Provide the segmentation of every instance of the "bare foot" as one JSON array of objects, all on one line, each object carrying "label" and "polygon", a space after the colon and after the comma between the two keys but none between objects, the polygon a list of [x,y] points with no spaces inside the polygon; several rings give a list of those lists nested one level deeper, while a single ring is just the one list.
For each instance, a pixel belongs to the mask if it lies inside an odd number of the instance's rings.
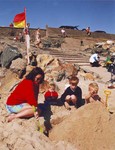
[{"label": "bare foot", "polygon": [[11,122],[14,118],[15,120],[15,115],[17,114],[10,114],[7,119],[7,122]]},{"label": "bare foot", "polygon": [[65,103],[65,107],[67,110],[71,110],[71,109],[70,105],[66,102]]}]

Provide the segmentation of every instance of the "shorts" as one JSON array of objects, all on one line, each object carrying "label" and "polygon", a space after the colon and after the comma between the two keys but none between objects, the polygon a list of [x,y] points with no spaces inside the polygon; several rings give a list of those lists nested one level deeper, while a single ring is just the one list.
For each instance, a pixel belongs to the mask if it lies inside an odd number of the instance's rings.
[{"label": "shorts", "polygon": [[7,108],[8,113],[17,113],[21,111],[22,109],[26,104],[27,103],[22,103],[22,104],[11,106],[13,105],[6,105],[6,110]]}]

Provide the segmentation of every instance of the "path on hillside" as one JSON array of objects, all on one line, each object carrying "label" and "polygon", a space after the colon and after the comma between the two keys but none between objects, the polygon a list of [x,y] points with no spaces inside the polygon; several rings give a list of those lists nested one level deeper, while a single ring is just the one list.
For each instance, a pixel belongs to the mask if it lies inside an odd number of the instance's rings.
[{"label": "path on hillside", "polygon": [[[61,50],[51,49],[45,49],[44,52],[53,56],[63,61],[74,64],[77,64],[81,66],[84,65],[89,65],[89,56],[87,56],[81,52],[77,52],[73,51],[72,53],[72,50],[65,51]],[[43,51],[42,52],[43,54]]]},{"label": "path on hillside", "polygon": [[[89,37],[83,39],[79,38],[72,38],[66,37],[68,38],[64,38],[64,41],[61,45],[61,47],[56,49],[57,48],[48,48],[44,49],[44,52],[54,56],[66,62],[68,62],[74,64],[78,64],[80,66],[85,65],[89,66],[89,57],[86,51],[84,51],[85,49],[90,48],[98,41],[98,39],[94,39]],[[83,42],[83,46],[81,46],[81,39]]]}]

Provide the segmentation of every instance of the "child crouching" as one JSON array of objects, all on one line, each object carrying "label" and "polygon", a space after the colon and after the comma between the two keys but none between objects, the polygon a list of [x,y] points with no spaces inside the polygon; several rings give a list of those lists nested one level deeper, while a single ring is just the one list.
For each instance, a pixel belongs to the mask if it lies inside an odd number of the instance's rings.
[{"label": "child crouching", "polygon": [[80,87],[78,86],[79,80],[78,78],[74,76],[75,77],[71,77],[69,80],[69,83],[70,85],[64,92],[61,96],[61,99],[64,104],[66,109],[70,110],[71,109],[71,105],[74,105],[76,109],[77,108],[80,106],[82,99],[82,91]]}]

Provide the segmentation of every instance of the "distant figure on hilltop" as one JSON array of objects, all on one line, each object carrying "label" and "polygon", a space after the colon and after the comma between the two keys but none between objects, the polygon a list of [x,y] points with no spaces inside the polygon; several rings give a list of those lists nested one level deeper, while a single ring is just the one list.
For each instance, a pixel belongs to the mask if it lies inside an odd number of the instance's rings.
[{"label": "distant figure on hilltop", "polygon": [[27,24],[23,31],[25,35],[30,35],[29,26],[30,28],[30,23],[27,23]]},{"label": "distant figure on hilltop", "polygon": [[62,37],[66,37],[66,32],[64,28],[62,28],[61,31]]},{"label": "distant figure on hilltop", "polygon": [[15,27],[13,25],[13,23],[10,23],[9,27],[11,28]]},{"label": "distant figure on hilltop", "polygon": [[40,42],[41,44],[41,38],[40,29],[38,28],[35,32],[35,45],[38,49]]},{"label": "distant figure on hilltop", "polygon": [[30,42],[30,30],[29,32],[30,23],[27,23],[26,27],[24,28],[23,33],[25,38],[25,42],[27,51],[27,57],[28,65],[30,63],[29,56]]},{"label": "distant figure on hilltop", "polygon": [[80,46],[84,46],[84,43],[82,39],[80,42]]},{"label": "distant figure on hilltop", "polygon": [[10,23],[9,27],[11,28],[10,36],[14,36],[15,35],[14,28],[12,27],[14,27],[13,23]]},{"label": "distant figure on hilltop", "polygon": [[87,27],[86,30],[87,35],[90,36],[91,34],[90,27]]},{"label": "distant figure on hilltop", "polygon": [[20,42],[24,42],[24,36],[22,32],[19,32],[19,40]]}]

